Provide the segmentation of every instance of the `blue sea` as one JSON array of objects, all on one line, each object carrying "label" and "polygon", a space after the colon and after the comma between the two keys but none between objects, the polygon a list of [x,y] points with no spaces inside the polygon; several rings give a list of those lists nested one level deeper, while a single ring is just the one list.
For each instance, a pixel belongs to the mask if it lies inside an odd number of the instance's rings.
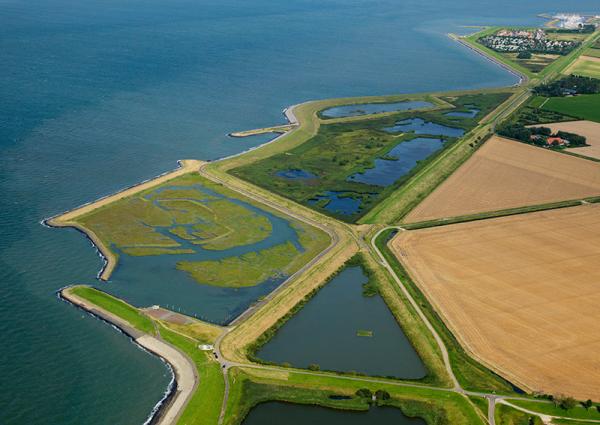
[{"label": "blue sea", "polygon": [[[449,39],[445,33],[473,31],[462,26],[485,24],[538,24],[537,13],[563,11],[564,1],[417,0],[299,0],[292,2],[268,0],[213,1],[195,0],[0,0],[0,342],[0,424],[142,424],[172,379],[164,363],[138,348],[109,326],[58,300],[56,290],[72,283],[93,283],[102,262],[87,240],[76,231],[43,228],[41,220],[175,167],[178,158],[214,159],[244,150],[265,139],[230,139],[228,132],[283,123],[282,108],[308,99],[498,86],[516,83],[514,76]],[[597,13],[597,0],[569,1],[569,11]]]}]

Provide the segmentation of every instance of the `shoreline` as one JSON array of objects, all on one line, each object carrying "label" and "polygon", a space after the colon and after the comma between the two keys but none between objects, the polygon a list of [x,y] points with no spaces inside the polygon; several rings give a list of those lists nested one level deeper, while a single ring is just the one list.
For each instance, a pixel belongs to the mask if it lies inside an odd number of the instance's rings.
[{"label": "shoreline", "polygon": [[525,84],[529,81],[529,77],[516,69],[511,67],[498,59],[488,54],[484,51],[473,45],[465,40],[464,37],[451,33],[447,36],[464,46],[465,46],[474,52],[497,65],[501,67],[505,70],[518,78],[519,80],[518,82],[512,85],[512,87],[517,87],[521,86]]},{"label": "shoreline", "polygon": [[71,285],[58,290],[57,295],[60,299],[68,303],[90,315],[108,324],[129,338],[132,342],[143,350],[157,357],[167,365],[172,377],[163,396],[155,405],[143,425],[170,425],[175,424],[195,392],[199,382],[199,378],[195,366],[189,357],[176,348],[157,338],[144,333],[130,326],[128,322],[101,308],[70,293]]}]

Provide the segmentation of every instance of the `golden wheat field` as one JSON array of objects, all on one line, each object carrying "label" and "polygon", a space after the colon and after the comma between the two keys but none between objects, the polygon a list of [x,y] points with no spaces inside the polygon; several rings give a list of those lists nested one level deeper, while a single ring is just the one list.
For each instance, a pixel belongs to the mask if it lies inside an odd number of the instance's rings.
[{"label": "golden wheat field", "polygon": [[523,388],[553,394],[568,394],[578,398],[600,400],[600,203],[418,230],[400,232],[391,243],[393,251],[466,349],[484,364]]},{"label": "golden wheat field", "polygon": [[553,132],[564,131],[577,134],[586,137],[586,143],[591,146],[565,149],[566,151],[598,159],[600,159],[600,123],[582,120],[580,121],[559,122],[555,123],[543,124],[543,126],[551,128]]},{"label": "golden wheat field", "polygon": [[499,137],[494,136],[483,145],[473,156],[407,215],[403,221],[409,223],[513,208],[595,196],[600,195],[600,163],[590,161]]}]

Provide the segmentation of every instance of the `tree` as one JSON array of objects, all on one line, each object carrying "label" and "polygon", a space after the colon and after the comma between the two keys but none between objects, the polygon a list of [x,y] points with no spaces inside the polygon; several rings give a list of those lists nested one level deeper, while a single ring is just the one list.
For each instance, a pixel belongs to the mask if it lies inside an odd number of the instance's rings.
[{"label": "tree", "polygon": [[380,389],[375,392],[375,396],[377,400],[385,401],[390,399],[391,397],[389,393],[389,392]]},{"label": "tree", "polygon": [[590,398],[584,402],[581,403],[583,407],[587,410],[589,410],[590,406],[591,408],[593,404]]},{"label": "tree", "polygon": [[531,59],[532,55],[531,52],[527,51],[522,51],[518,53],[517,58],[520,59]]},{"label": "tree", "polygon": [[314,363],[313,363],[308,366],[308,369],[312,371],[316,371],[320,370],[320,366],[318,364]]},{"label": "tree", "polygon": [[361,388],[356,391],[356,395],[362,398],[372,398],[372,391],[366,388]]},{"label": "tree", "polygon": [[573,397],[561,395],[557,395],[559,396],[554,397],[554,404],[559,407],[565,410],[569,410],[577,406],[577,402]]}]

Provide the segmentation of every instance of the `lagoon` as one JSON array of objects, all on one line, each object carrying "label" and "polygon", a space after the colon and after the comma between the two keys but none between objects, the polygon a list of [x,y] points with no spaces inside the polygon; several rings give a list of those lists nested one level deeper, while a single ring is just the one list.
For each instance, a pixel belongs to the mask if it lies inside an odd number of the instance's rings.
[{"label": "lagoon", "polygon": [[[378,295],[367,297],[362,294],[363,286],[368,280],[360,266],[349,266],[343,270],[319,291],[298,313],[282,326],[269,342],[264,345],[256,354],[258,358],[271,362],[282,363],[286,362],[296,367],[306,368],[311,364],[318,364],[321,369],[347,372],[356,371],[370,375],[387,376],[408,379],[419,379],[427,374],[426,368],[386,305],[383,299]],[[370,335],[359,331],[369,331]]]},{"label": "lagoon", "polygon": [[345,105],[326,109],[320,112],[320,115],[325,118],[335,118],[350,117],[388,112],[404,111],[432,107],[432,103],[424,101],[400,101],[402,102],[388,103],[379,103],[361,104]]}]

